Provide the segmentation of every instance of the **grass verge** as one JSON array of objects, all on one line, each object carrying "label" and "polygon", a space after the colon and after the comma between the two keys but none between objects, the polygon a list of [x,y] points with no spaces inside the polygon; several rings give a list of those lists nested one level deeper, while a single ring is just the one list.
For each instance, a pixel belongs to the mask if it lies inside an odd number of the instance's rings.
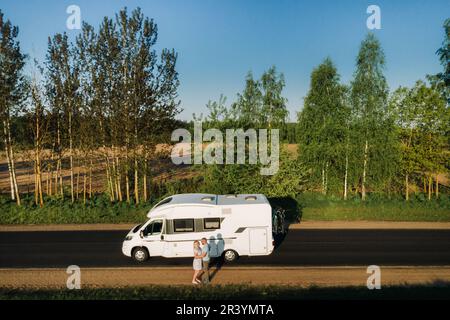
[{"label": "grass verge", "polygon": [[91,300],[104,299],[109,300],[113,299],[156,300],[209,300],[228,299],[239,300],[243,299],[260,300],[284,300],[323,299],[332,300],[355,299],[374,299],[378,300],[389,299],[450,299],[450,282],[437,285],[418,285],[386,286],[379,290],[370,290],[365,287],[354,286],[344,287],[310,287],[306,288],[290,286],[260,286],[238,285],[213,285],[206,287],[178,286],[156,286],[120,288],[100,288],[75,290],[39,289],[12,289],[0,288],[0,300]]},{"label": "grass verge", "polygon": [[[387,199],[370,195],[366,201],[362,201],[357,197],[344,201],[340,197],[326,196],[315,193],[305,193],[300,195],[295,199],[291,197],[283,198],[271,198],[271,203],[276,206],[280,206],[286,209],[289,220],[296,221],[298,216],[303,220],[328,221],[338,220],[343,221],[365,220],[374,221],[416,221],[439,222],[450,221],[450,196],[442,194],[439,199],[429,201],[422,195],[415,196],[408,202],[402,199]],[[154,199],[150,202],[142,203],[138,205],[123,203],[111,203],[105,195],[98,195],[84,205],[82,201],[71,203],[69,199],[62,200],[50,198],[46,199],[44,207],[35,206],[33,197],[24,197],[23,204],[20,208],[5,195],[0,197],[0,224],[8,225],[33,224],[87,224],[110,223],[139,223],[146,220],[146,214],[159,199]]]},{"label": "grass verge", "polygon": [[417,221],[440,222],[450,221],[450,201],[448,195],[442,195],[441,199],[428,201],[427,199],[419,196],[408,201],[401,199],[390,199],[370,197],[365,201],[361,201],[359,197],[345,201],[338,197],[328,196],[323,196],[316,194],[306,194],[299,195],[296,201],[300,204],[301,219],[308,220],[331,221],[335,220],[348,221],[360,220],[379,221]]}]

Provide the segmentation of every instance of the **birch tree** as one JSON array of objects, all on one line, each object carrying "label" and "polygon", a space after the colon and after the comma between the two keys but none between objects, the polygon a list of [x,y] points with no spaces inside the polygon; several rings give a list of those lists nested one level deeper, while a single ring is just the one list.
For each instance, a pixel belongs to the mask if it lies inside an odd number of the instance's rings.
[{"label": "birch tree", "polygon": [[373,34],[369,33],[366,38],[362,41],[356,61],[356,69],[351,86],[352,113],[355,117],[355,125],[352,142],[356,148],[360,150],[360,155],[358,165],[361,171],[359,176],[362,201],[366,199],[368,179],[376,177],[381,178],[382,171],[375,172],[375,166],[378,161],[383,162],[382,157],[389,155],[381,150],[385,147],[383,140],[387,135],[391,134],[391,129],[385,126],[388,89],[387,83],[383,73],[385,66],[385,58],[384,53],[379,42]]},{"label": "birch tree", "polygon": [[311,75],[310,88],[304,102],[304,106],[298,117],[300,160],[308,164],[311,171],[310,179],[313,185],[319,184],[322,193],[326,195],[331,181],[339,183],[343,180],[345,198],[346,196],[349,154],[347,134],[348,134],[347,123],[349,116],[349,109],[345,102],[346,89],[340,82],[339,74],[331,59],[327,58],[324,62],[314,69]]},{"label": "birch tree", "polygon": [[56,142],[58,158],[59,179],[61,196],[64,197],[62,174],[61,176],[63,151],[64,147],[68,147],[69,157],[70,183],[70,193],[71,201],[75,202],[74,167],[74,142],[76,134],[77,123],[79,112],[79,104],[80,104],[78,91],[79,83],[79,71],[74,61],[74,50],[68,40],[67,34],[57,34],[48,40],[48,47],[46,59],[47,74],[46,75],[46,90],[48,98],[56,124]]},{"label": "birch tree", "polygon": [[[42,162],[42,156],[43,146],[46,141],[46,138],[48,127],[47,123],[48,117],[45,109],[43,93],[40,76],[42,73],[42,69],[35,60],[35,68],[31,83],[31,105],[32,103],[31,117],[34,121],[32,123],[33,127],[34,145],[34,166],[35,188],[35,204],[43,208],[44,204],[43,195],[42,173],[43,169]],[[46,183],[49,183],[48,178]],[[47,193],[49,193],[48,188],[47,189]]]},{"label": "birch tree", "polygon": [[0,111],[1,123],[3,127],[2,134],[8,168],[11,199],[16,201],[17,205],[21,205],[21,200],[17,180],[15,164],[14,141],[11,130],[11,118],[20,111],[28,94],[28,86],[23,71],[26,59],[26,55],[21,52],[19,41],[17,39],[19,32],[18,27],[13,25],[10,21],[5,18],[1,10],[0,11]]}]

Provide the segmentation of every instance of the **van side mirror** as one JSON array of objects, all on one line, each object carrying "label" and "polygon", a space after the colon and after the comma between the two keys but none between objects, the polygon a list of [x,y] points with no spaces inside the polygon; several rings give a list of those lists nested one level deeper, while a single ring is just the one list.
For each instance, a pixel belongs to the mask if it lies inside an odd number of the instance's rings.
[{"label": "van side mirror", "polygon": [[144,238],[144,234],[142,230],[141,229],[139,236],[140,234],[140,238]]}]

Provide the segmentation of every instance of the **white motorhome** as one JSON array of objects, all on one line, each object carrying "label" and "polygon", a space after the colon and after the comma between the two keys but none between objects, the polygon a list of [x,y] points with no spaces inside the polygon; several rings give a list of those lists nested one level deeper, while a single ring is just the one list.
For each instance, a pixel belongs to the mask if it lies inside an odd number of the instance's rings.
[{"label": "white motorhome", "polygon": [[150,219],[145,223],[134,227],[128,234],[123,242],[122,251],[125,256],[133,257],[137,262],[142,262],[153,256],[174,257],[193,257],[193,241],[206,238],[209,244],[211,257],[223,257],[225,261],[232,262],[240,256],[255,256],[271,254],[274,248],[272,229],[273,212],[268,200],[263,194],[220,195],[208,194],[180,194],[165,198],[153,207],[146,216]]}]

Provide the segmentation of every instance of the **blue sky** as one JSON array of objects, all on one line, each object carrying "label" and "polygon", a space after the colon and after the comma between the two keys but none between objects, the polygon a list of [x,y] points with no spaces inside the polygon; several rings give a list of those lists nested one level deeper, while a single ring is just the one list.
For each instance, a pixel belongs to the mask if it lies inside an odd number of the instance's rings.
[{"label": "blue sky", "polygon": [[355,68],[355,58],[361,41],[369,30],[366,26],[367,8],[371,3],[381,7],[381,30],[374,30],[385,51],[387,63],[386,74],[391,90],[401,85],[410,86],[427,74],[436,73],[442,69],[434,52],[439,48],[444,36],[442,25],[445,19],[450,17],[450,0],[371,1],[341,0],[337,1],[239,0],[166,0],[128,1],[74,0],[70,1],[52,0],[31,1],[1,0],[0,7],[8,19],[20,27],[20,39],[23,50],[40,61],[44,59],[48,35],[66,31],[72,39],[79,31],[66,29],[67,7],[72,4],[79,5],[83,20],[97,27],[103,16],[112,16],[126,5],[130,9],[140,6],[145,15],[154,19],[159,29],[158,50],[164,47],[173,48],[179,53],[178,68],[181,84],[178,92],[184,111],[178,118],[191,119],[192,113],[206,112],[205,105],[209,99],[217,99],[221,93],[228,97],[227,103],[234,101],[237,93],[242,90],[246,73],[250,70],[258,77],[273,64],[284,73],[286,81],[285,95],[288,99],[288,107],[291,119],[296,119],[296,112],[300,110],[309,85],[309,77],[312,69],[328,56],[334,61],[344,83],[350,82]]}]

